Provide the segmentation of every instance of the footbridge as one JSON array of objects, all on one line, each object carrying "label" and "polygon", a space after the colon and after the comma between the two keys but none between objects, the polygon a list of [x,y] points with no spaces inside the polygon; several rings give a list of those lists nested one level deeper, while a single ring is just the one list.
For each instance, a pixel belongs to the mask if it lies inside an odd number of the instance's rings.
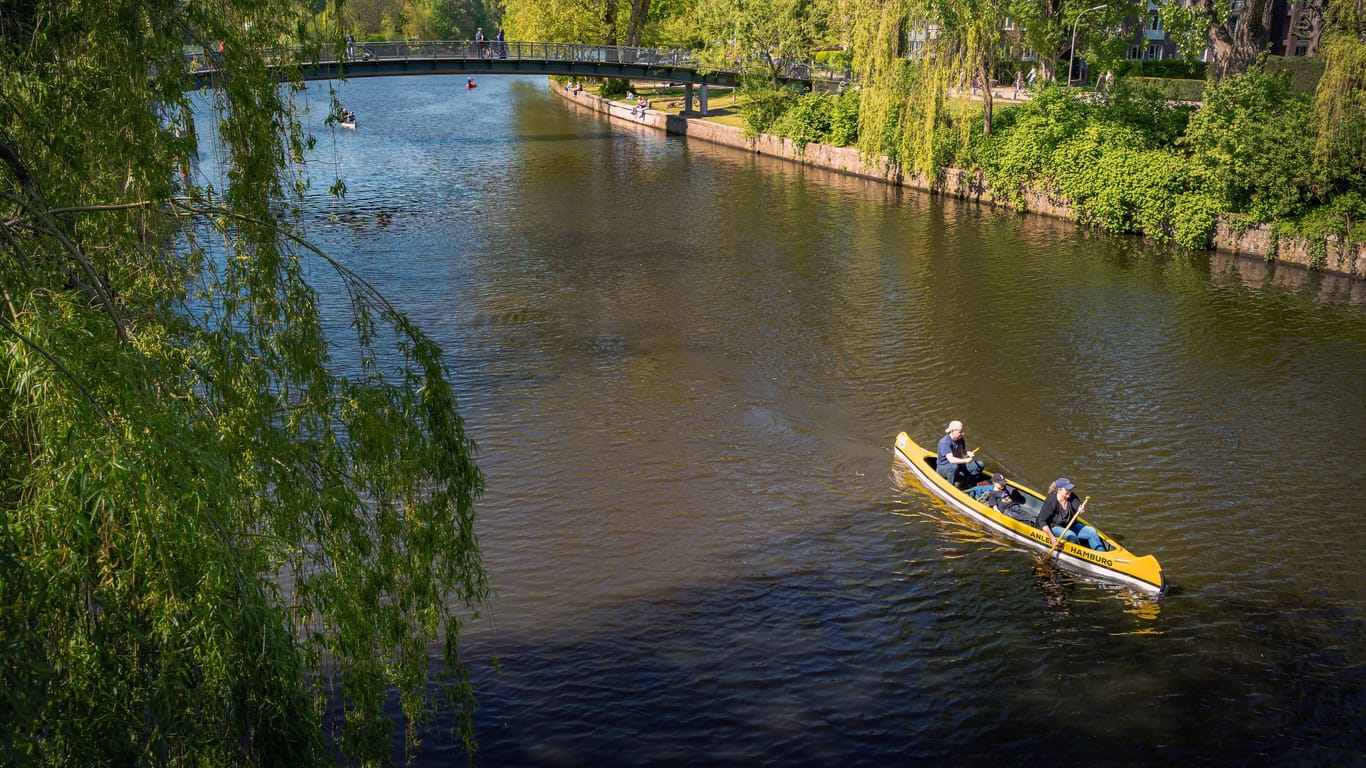
[{"label": "footbridge", "polygon": [[[302,69],[304,78],[310,80],[404,75],[542,74],[576,78],[618,78],[675,83],[685,86],[685,109],[691,111],[694,87],[698,88],[700,112],[707,113],[707,86],[735,87],[739,82],[739,64],[763,66],[772,70],[779,81],[811,85],[814,81],[832,81],[838,79],[834,73],[816,69],[809,63],[757,59],[751,62],[738,62],[735,69],[717,69],[703,65],[696,51],[570,43],[484,41],[402,41],[349,44],[341,57],[325,55]],[[200,85],[211,86],[220,69],[218,58],[213,51],[191,55],[189,65]]]}]

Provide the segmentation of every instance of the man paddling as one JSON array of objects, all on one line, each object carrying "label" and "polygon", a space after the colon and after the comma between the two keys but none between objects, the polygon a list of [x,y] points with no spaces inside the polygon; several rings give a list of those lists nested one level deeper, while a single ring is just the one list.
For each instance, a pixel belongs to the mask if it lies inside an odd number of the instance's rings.
[{"label": "man paddling", "polygon": [[949,423],[945,430],[945,436],[940,439],[937,449],[936,471],[956,487],[962,488],[973,483],[984,468],[984,464],[974,459],[974,453],[966,450],[966,444],[964,438],[964,428],[962,422],[955,420]]}]

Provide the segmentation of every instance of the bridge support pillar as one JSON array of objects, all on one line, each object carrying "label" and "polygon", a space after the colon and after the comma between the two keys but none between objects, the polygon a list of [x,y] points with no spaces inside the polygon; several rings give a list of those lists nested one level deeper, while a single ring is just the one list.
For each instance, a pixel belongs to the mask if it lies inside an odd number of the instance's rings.
[{"label": "bridge support pillar", "polygon": [[708,87],[706,83],[702,83],[699,87],[699,106],[701,115],[706,116],[708,113]]},{"label": "bridge support pillar", "polygon": [[694,93],[694,88],[692,83],[685,83],[683,112],[691,112],[693,103]]}]

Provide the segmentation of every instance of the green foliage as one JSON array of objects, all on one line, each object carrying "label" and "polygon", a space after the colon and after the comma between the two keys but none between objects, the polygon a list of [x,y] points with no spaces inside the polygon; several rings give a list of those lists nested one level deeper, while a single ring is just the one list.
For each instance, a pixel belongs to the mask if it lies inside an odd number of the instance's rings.
[{"label": "green foliage", "polygon": [[1270,56],[1265,57],[1265,70],[1269,73],[1275,74],[1283,72],[1288,75],[1292,92],[1299,94],[1311,94],[1315,92],[1325,73],[1325,66],[1332,43],[1332,37],[1330,34],[1327,40],[1321,41],[1319,55],[1314,57],[1298,56],[1290,56],[1286,57]]},{"label": "green foliage", "polygon": [[1176,195],[1180,193],[1184,175],[1181,161],[1169,152],[1143,149],[1141,137],[1137,132],[1118,130],[1112,125],[1091,123],[1078,135],[1055,150],[1050,159],[1053,169],[1052,186],[1073,203],[1078,221],[1097,225],[1115,232],[1143,232],[1163,240],[1168,235],[1167,228]]},{"label": "green foliage", "polygon": [[502,0],[500,4],[503,10],[502,21],[509,40],[583,43],[596,44],[617,44],[620,31],[616,24],[619,8],[617,3],[595,2],[579,2],[575,0]]},{"label": "green foliage", "polygon": [[799,148],[810,142],[823,142],[830,133],[831,117],[831,100],[821,93],[809,92],[795,98],[790,105],[770,125],[769,132],[793,140]]},{"label": "green foliage", "polygon": [[1114,69],[1117,76],[1204,80],[1207,75],[1207,63],[1197,59],[1162,59],[1160,60],[1125,60],[1116,62]]},{"label": "green foliage", "polygon": [[1168,99],[1175,102],[1191,104],[1200,102],[1203,98],[1204,91],[1208,81],[1188,79],[1174,79],[1139,77],[1126,77],[1121,83],[1136,89],[1159,91],[1165,93]]},{"label": "green foliage", "polygon": [[1344,4],[1334,8],[1333,25],[1324,35],[1320,45],[1320,57],[1324,70],[1314,95],[1313,114],[1315,133],[1314,161],[1333,191],[1340,193],[1354,192],[1366,196],[1366,18],[1366,10]]},{"label": "green foliage", "polygon": [[627,96],[631,91],[631,85],[629,80],[624,78],[608,78],[603,81],[599,92],[602,97],[610,99],[617,99]]},{"label": "green foliage", "polygon": [[825,50],[823,51],[817,51],[814,55],[814,61],[818,64],[833,71],[840,72],[847,70],[852,66],[852,54],[846,50]]},{"label": "green foliage", "polygon": [[1137,90],[1121,84],[1112,95],[1096,103],[1077,99],[1065,89],[1046,85],[1031,101],[1003,112],[992,135],[975,139],[973,157],[985,173],[994,195],[1019,207],[1025,206],[1024,190],[1041,187],[1073,203],[1078,220],[1118,232],[1141,232],[1160,240],[1171,238],[1191,247],[1207,246],[1220,210],[1213,197],[1188,190],[1189,164],[1185,158],[1169,149],[1171,141],[1185,126],[1190,110],[1167,107],[1161,93]]},{"label": "green foliage", "polygon": [[[1219,216],[1246,214],[1252,221],[1281,221],[1289,232],[1328,228],[1341,238],[1366,214],[1360,207],[1366,175],[1366,47],[1356,6],[1335,12],[1342,34],[1325,33],[1322,60],[1326,70],[1312,114],[1284,77],[1273,77],[1256,68],[1206,91],[1206,65],[1199,61],[1115,62],[1123,76],[1112,91],[1088,102],[1044,81],[1024,104],[988,114],[977,100],[967,104],[948,98],[950,87],[987,68],[1008,81],[1015,65],[995,57],[1006,47],[989,22],[997,10],[972,3],[947,6],[902,0],[892,3],[845,5],[859,91],[857,142],[867,157],[888,156],[899,166],[932,179],[946,166],[982,169],[996,198],[1023,208],[1027,189],[1043,189],[1074,202],[1079,219],[1117,231],[1141,232],[1194,247],[1207,247]],[[774,92],[754,99],[749,115],[749,132],[774,131],[800,141],[812,141],[836,125],[826,104]],[[1030,47],[1046,51],[1078,9],[1060,13],[1012,4],[1011,17],[1040,32]],[[1227,23],[1226,8],[1207,18],[1178,7],[1167,22],[1191,33],[1188,43],[1203,45],[1206,23]],[[1085,17],[1094,37],[1088,57],[1104,56],[1104,30],[1113,21],[1104,13]],[[910,33],[933,24],[939,33],[928,40]],[[916,56],[904,50],[908,40],[924,45]],[[1243,50],[1223,64],[1234,67]]]},{"label": "green foliage", "polygon": [[1227,212],[1246,213],[1258,221],[1295,217],[1302,213],[1311,188],[1316,182],[1307,171],[1306,158],[1312,157],[1314,136],[1307,97],[1292,94],[1287,77],[1267,74],[1255,68],[1208,88],[1203,106],[1192,118],[1187,132],[1181,143],[1191,154],[1195,187],[1223,201]]},{"label": "green foliage", "polygon": [[[1158,3],[1158,10],[1164,32],[1168,38],[1176,44],[1182,61],[1196,61],[1202,59],[1208,42],[1212,18],[1202,13],[1197,3],[1177,2]],[[1226,14],[1228,5],[1226,2],[1216,14]]]},{"label": "green foliage", "polygon": [[[487,0],[348,0],[337,9],[335,17],[340,20],[341,30],[355,35],[358,40],[377,41],[412,39],[430,40],[472,39],[476,28],[483,27],[490,33],[497,26],[498,16],[496,4]],[[312,3],[316,7],[323,3]]]},{"label": "green foliage", "polygon": [[[858,116],[858,94],[854,92],[838,95],[820,92],[808,92],[793,99],[787,98],[782,102],[787,104],[786,109],[771,122],[766,132],[791,139],[801,148],[810,142],[821,143],[833,146],[851,146],[857,142]],[[769,102],[770,106],[779,103],[775,100]]]},{"label": "green foliage", "polygon": [[1220,200],[1206,193],[1195,191],[1186,191],[1177,195],[1171,215],[1171,227],[1173,240],[1183,246],[1194,249],[1206,249],[1210,247],[1217,222],[1226,212]]},{"label": "green foliage", "polygon": [[1141,133],[1146,146],[1170,147],[1187,132],[1191,118],[1197,111],[1197,106],[1182,99],[1181,86],[1192,83],[1203,90],[1204,81],[1156,81],[1120,79],[1112,92],[1106,95],[1099,104],[1095,119],[1132,128]]},{"label": "green foliage", "polygon": [[861,94],[857,91],[849,91],[842,94],[834,96],[832,100],[829,131],[825,141],[835,146],[845,147],[858,145],[858,132]]},{"label": "green foliage", "polygon": [[768,72],[756,71],[742,76],[738,97],[739,108],[745,120],[745,136],[752,137],[767,133],[771,133],[774,125],[798,100],[800,94],[793,88],[779,87]]},{"label": "green foliage", "polygon": [[1023,194],[1026,188],[1037,181],[1046,181],[1054,153],[1068,141],[1086,129],[1094,109],[1086,103],[1073,97],[1064,89],[1050,84],[1042,87],[1029,102],[1002,111],[991,138],[981,137],[974,142],[973,159],[984,170],[994,195],[1019,207],[1025,206]]},{"label": "green foliage", "polygon": [[[336,761],[388,762],[395,725],[384,711],[392,690],[410,723],[431,717],[440,690],[456,730],[468,740],[473,701],[457,652],[460,624],[488,595],[474,530],[474,505],[483,487],[440,349],[355,274],[307,245],[294,214],[309,143],[292,105],[297,61],[272,71],[263,55],[281,40],[340,47],[340,33],[306,38],[312,3],[244,0],[225,5],[153,0],[45,4],[43,13],[0,18],[0,534],[1,765],[323,765]],[[192,161],[193,139],[185,139],[192,87],[182,56],[187,34],[223,64],[209,92],[230,168],[213,189],[172,173]],[[330,271],[349,297],[354,338],[326,336],[310,275]],[[355,377],[337,375],[333,347],[354,350]],[[335,703],[344,715],[333,731],[323,729],[324,714]],[[444,665],[433,671],[428,649],[444,649]]]},{"label": "green foliage", "polygon": [[708,44],[704,60],[718,68],[765,69],[776,72],[784,61],[810,61],[816,42],[824,37],[826,24],[825,6],[810,0],[693,0],[690,15],[701,36]]}]

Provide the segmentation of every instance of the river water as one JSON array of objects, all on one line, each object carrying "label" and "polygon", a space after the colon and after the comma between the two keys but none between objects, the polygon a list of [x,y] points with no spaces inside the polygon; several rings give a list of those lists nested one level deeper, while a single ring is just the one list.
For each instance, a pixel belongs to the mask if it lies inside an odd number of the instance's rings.
[{"label": "river water", "polygon": [[[445,346],[487,481],[478,530],[496,595],[463,640],[478,697],[478,761],[487,766],[837,766],[1046,764],[1357,765],[1366,747],[1366,623],[1358,553],[1366,546],[1366,293],[1362,282],[1099,234],[1059,221],[987,209],[657,134],[561,103],[539,78],[485,77],[470,91],[458,77],[356,79],[341,86],[343,103],[360,113],[358,131],[320,129],[307,210],[312,238],[375,284]],[[1158,600],[1042,566],[1031,553],[984,535],[897,470],[891,448],[898,430],[931,444],[951,418],[966,421],[969,445],[1036,488],[1066,474],[1092,499],[1088,517],[1134,552],[1158,556],[1172,589]],[[421,767],[464,762],[442,724],[423,733]],[[336,174],[350,187],[344,202],[322,194]]]}]

